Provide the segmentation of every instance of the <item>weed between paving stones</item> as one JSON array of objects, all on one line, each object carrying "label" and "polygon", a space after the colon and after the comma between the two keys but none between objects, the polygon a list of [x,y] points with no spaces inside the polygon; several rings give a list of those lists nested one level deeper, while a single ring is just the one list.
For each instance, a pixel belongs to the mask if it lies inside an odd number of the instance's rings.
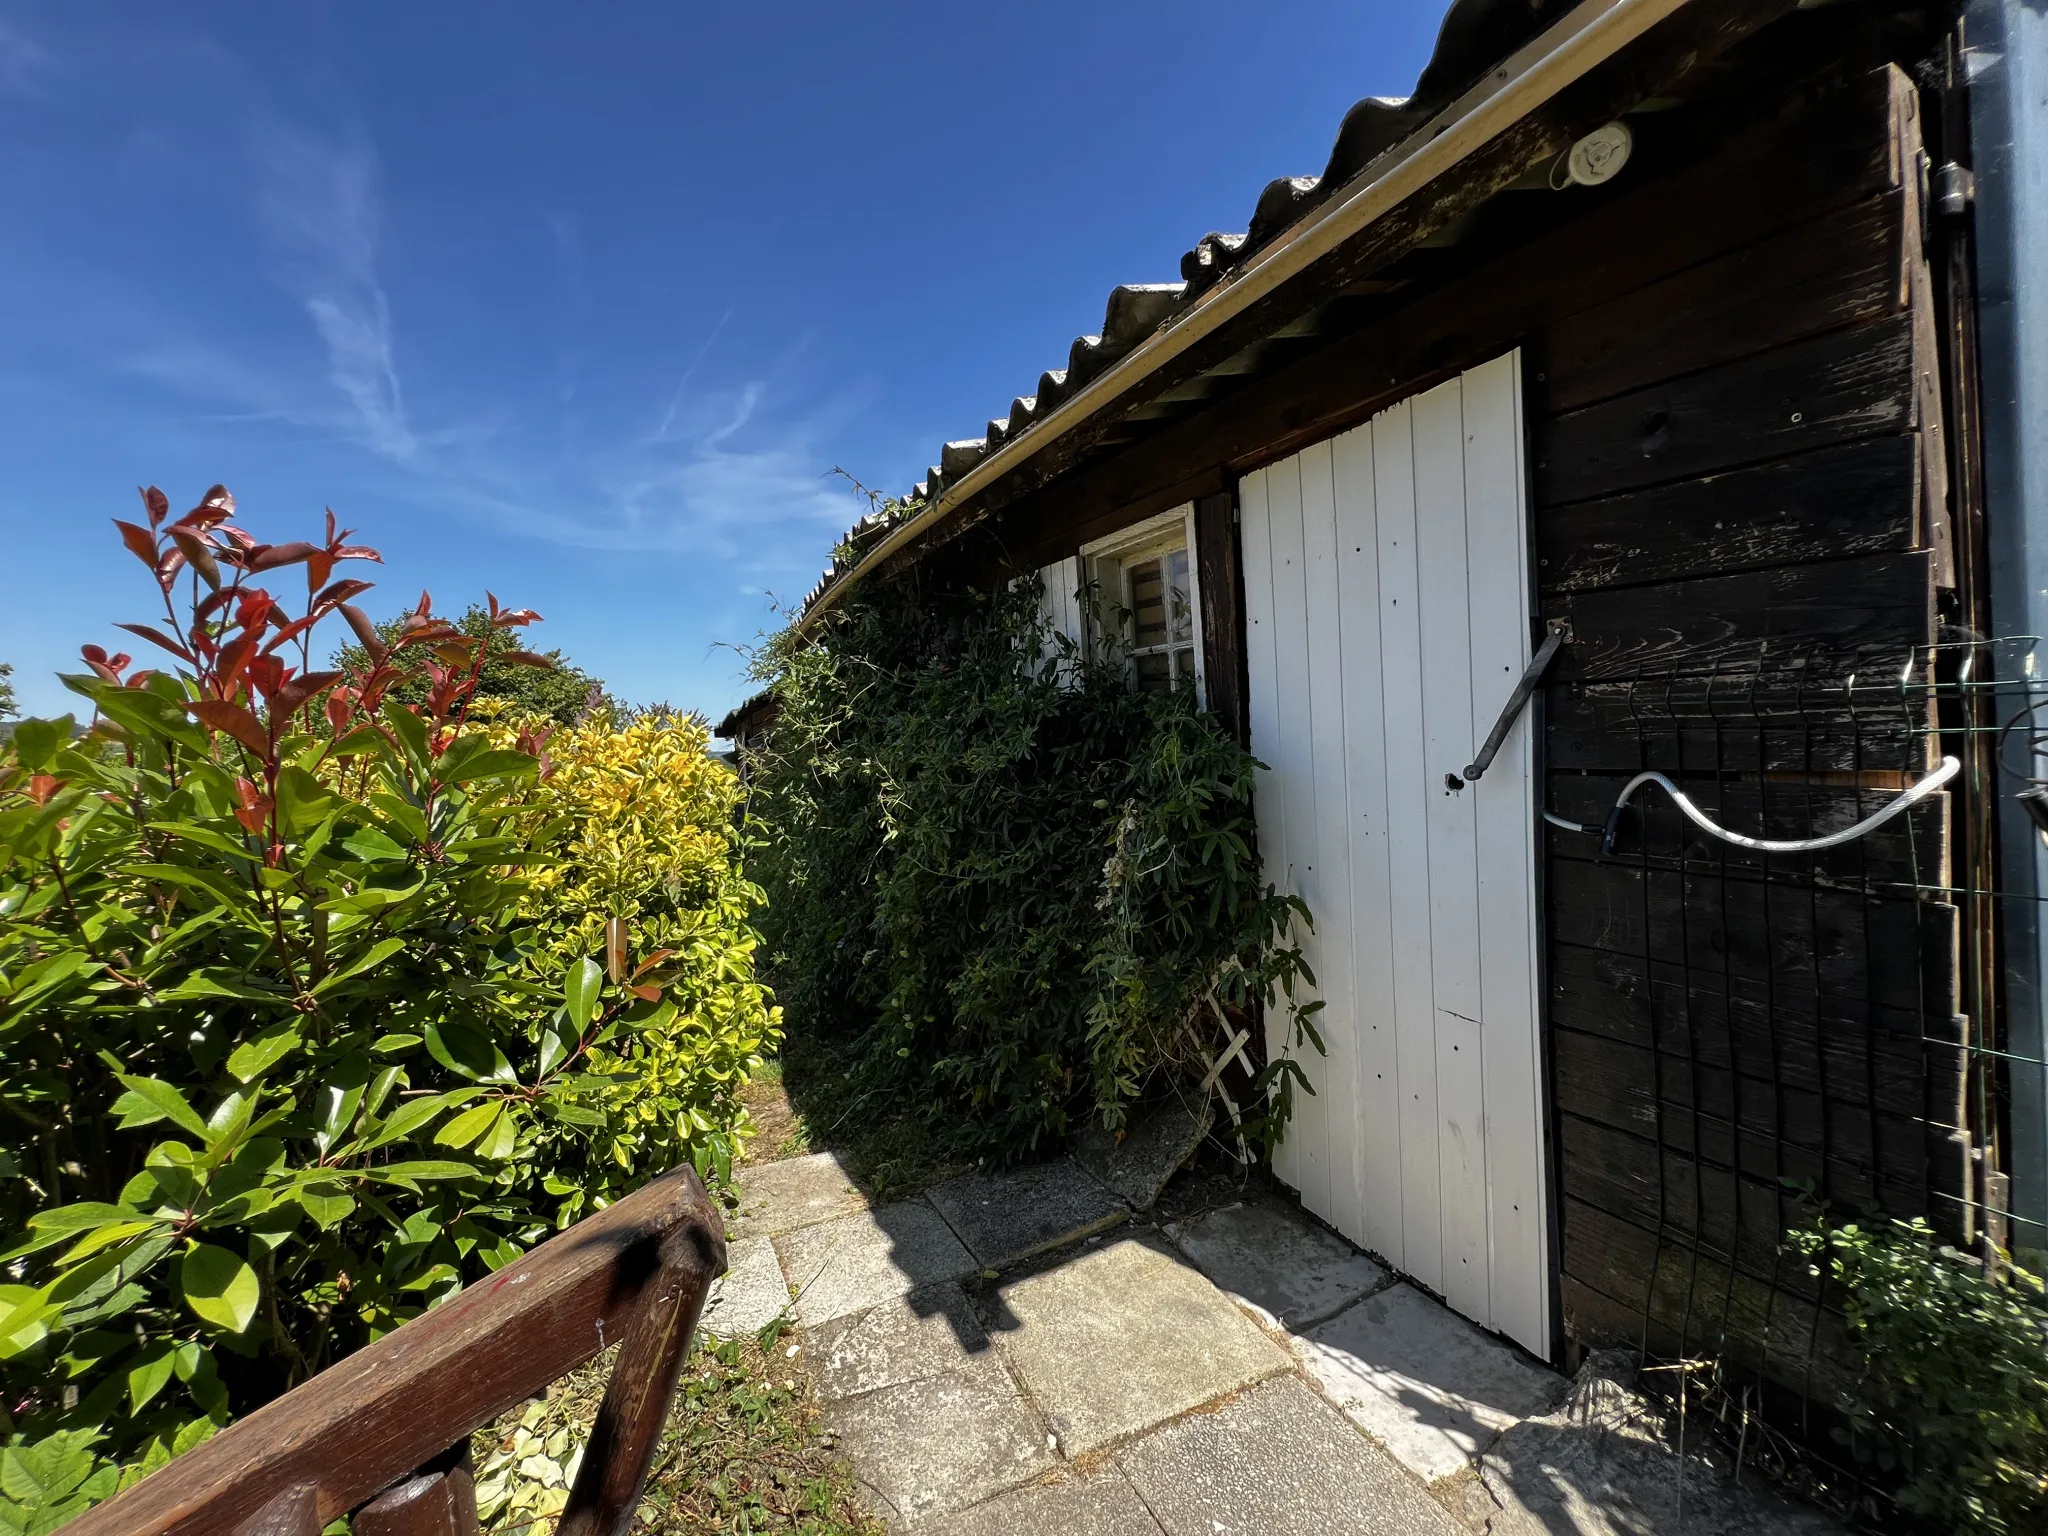
[{"label": "weed between paving stones", "polygon": [[[753,1338],[723,1341],[701,1336],[680,1381],[668,1431],[654,1465],[635,1526],[655,1536],[770,1536],[879,1536],[884,1528],[859,1506],[854,1476],[825,1431],[794,1329],[777,1322]],[[510,1536],[544,1536],[561,1509],[611,1369],[612,1350],[551,1387],[548,1395],[478,1433],[473,1444],[484,1529]]]}]

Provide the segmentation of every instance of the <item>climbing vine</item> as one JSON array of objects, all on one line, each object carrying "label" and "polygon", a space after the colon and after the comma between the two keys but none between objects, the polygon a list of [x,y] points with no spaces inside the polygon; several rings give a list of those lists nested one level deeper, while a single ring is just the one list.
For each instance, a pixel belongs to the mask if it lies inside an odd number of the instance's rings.
[{"label": "climbing vine", "polygon": [[1286,1047],[1259,1074],[1244,1112],[1247,1137],[1271,1143],[1288,1115],[1302,1046],[1321,1050],[1295,927],[1310,920],[1304,905],[1263,883],[1254,851],[1253,760],[1186,691],[1134,692],[1120,658],[1088,656],[1045,624],[1035,580],[996,591],[920,598],[900,584],[854,600],[803,638],[785,631],[755,661],[779,708],[769,743],[751,763],[751,868],[768,893],[765,962],[795,1030],[816,1031],[850,1045],[877,1093],[944,1119],[965,1150],[1014,1157],[1093,1118],[1114,1129],[1146,1095],[1202,1080],[1210,1063],[1263,1008]]}]

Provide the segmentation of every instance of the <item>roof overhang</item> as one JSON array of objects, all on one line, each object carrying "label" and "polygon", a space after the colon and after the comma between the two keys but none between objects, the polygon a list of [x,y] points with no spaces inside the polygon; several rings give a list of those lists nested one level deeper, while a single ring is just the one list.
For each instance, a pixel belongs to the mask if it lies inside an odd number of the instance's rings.
[{"label": "roof overhang", "polygon": [[813,625],[862,580],[957,517],[989,489],[1144,391],[1145,384],[1278,291],[1342,250],[1395,210],[1453,174],[1487,146],[1681,11],[1712,0],[1587,0],[1493,68],[1483,79],[1362,172],[1350,186],[1280,237],[1029,429],[998,447],[912,516],[893,526],[823,588],[796,621],[799,634]]}]

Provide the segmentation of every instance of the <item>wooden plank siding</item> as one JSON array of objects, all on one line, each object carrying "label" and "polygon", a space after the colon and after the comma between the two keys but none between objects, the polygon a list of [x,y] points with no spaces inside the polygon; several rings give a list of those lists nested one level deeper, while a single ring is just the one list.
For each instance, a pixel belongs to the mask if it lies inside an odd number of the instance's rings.
[{"label": "wooden plank siding", "polygon": [[[1936,595],[1951,580],[1945,460],[1919,191],[1917,97],[1904,73],[1892,68],[1755,104],[1747,127],[1594,192],[1572,191],[1584,210],[1184,419],[1016,501],[961,540],[1028,570],[1174,497],[1217,495],[1198,516],[1210,677],[1248,680],[1222,712],[1272,740],[1260,711],[1322,705],[1303,633],[1238,632],[1242,583],[1328,583],[1297,509],[1254,548],[1224,539],[1227,486],[1489,358],[1523,349],[1539,611],[1574,628],[1540,699],[1546,803],[1572,820],[1601,821],[1621,783],[1646,766],[1669,772],[1727,824],[1784,838],[1830,830],[1867,814],[1934,759],[1927,712],[1886,680],[1935,635]],[[1850,1206],[1869,1198],[1957,1233],[1967,1147],[1958,1104],[1957,911],[1933,893],[1949,882],[1950,808],[1942,795],[1872,837],[1814,857],[1760,856],[1704,839],[1649,790],[1613,858],[1585,835],[1549,834],[1542,873],[1555,1204],[1565,1335],[1580,1344],[1627,1342],[1670,1356],[1718,1348],[1799,1396],[1821,1398],[1851,1370],[1841,1323],[1775,1243],[1791,1213],[1782,1179],[1804,1179]],[[1444,1220],[1442,1202],[1401,1216],[1410,1227]],[[1315,815],[1307,802],[1273,812],[1290,829]],[[1303,1169],[1324,1193],[1345,1169]],[[1360,986],[1377,959],[1353,956]]]}]

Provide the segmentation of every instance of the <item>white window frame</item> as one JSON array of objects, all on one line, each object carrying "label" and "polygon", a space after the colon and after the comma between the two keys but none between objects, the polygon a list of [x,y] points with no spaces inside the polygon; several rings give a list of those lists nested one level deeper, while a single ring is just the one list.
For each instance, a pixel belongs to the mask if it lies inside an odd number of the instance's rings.
[{"label": "white window frame", "polygon": [[[1129,561],[1182,546],[1188,555],[1188,598],[1191,616],[1196,701],[1206,708],[1204,614],[1196,547],[1194,505],[1191,501],[1083,545],[1080,550],[1084,579],[1095,584],[1099,592],[1115,594],[1117,608],[1130,607],[1123,571]],[[1089,618],[1091,638],[1110,621],[1097,602]]]}]

